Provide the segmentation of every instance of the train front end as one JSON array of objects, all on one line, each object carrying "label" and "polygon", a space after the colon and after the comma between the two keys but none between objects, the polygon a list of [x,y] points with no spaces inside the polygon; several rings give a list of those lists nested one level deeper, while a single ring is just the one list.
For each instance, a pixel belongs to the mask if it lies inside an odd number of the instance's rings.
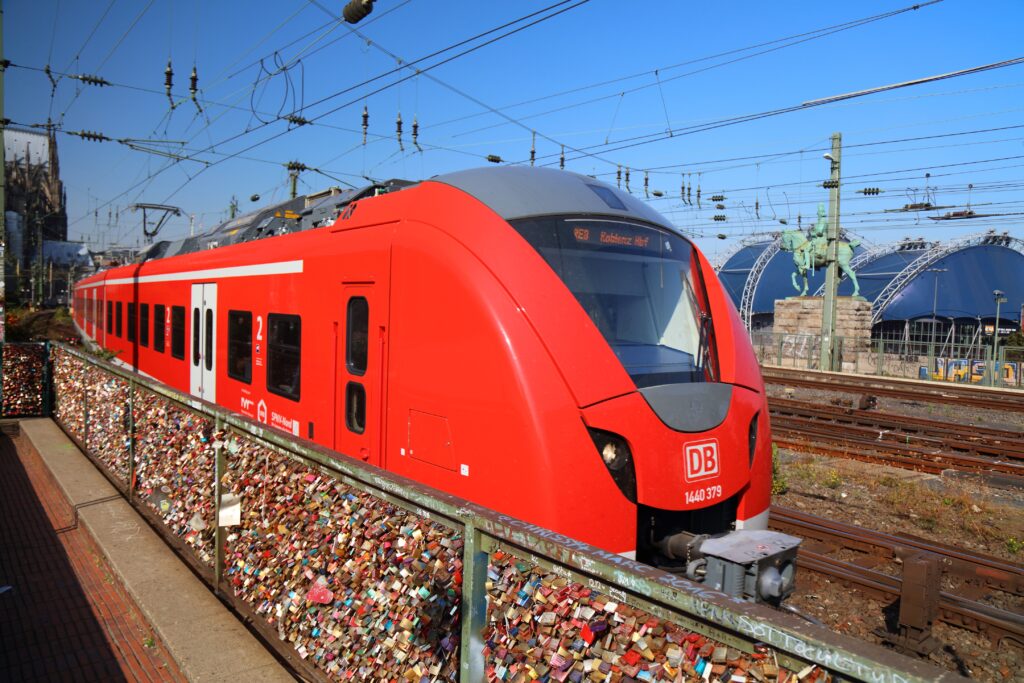
[{"label": "train front end", "polygon": [[[510,283],[573,392],[590,443],[588,457],[575,456],[569,471],[555,454],[545,464],[548,471],[577,479],[595,478],[592,487],[602,499],[578,501],[601,538],[599,542],[639,561],[706,582],[722,591],[756,600],[780,601],[793,590],[797,539],[767,530],[771,483],[771,440],[765,391],[748,336],[735,309],[703,254],[656,212],[632,196],[585,176],[541,169],[504,168],[498,173],[441,178],[494,207],[551,269],[576,302],[559,310],[560,300],[536,272],[530,284]],[[544,303],[531,301],[527,288],[532,285],[548,289]],[[614,490],[603,484],[610,476]]]}]

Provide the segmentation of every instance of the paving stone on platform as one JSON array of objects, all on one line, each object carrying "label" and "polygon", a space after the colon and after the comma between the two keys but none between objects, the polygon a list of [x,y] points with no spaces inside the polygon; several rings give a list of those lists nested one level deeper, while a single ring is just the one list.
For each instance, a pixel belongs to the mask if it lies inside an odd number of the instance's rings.
[{"label": "paving stone on platform", "polygon": [[301,656],[333,679],[414,682],[459,679],[460,603],[462,576],[462,538],[457,532],[337,481],[329,475],[237,436],[230,436],[225,444],[228,467],[222,482],[225,491],[240,499],[240,524],[228,529],[224,574],[235,595],[248,603]]},{"label": "paving stone on platform", "polygon": [[488,570],[488,625],[484,635],[486,643],[484,652],[487,680],[520,683],[531,681],[630,683],[636,681],[787,681],[793,674],[778,668],[772,651],[760,645],[753,654],[743,653],[568,579],[522,561],[504,552],[493,552]]},{"label": "paving stone on platform", "polygon": [[3,368],[2,404],[2,416],[7,417],[43,415],[45,388],[45,374],[47,359],[47,350],[43,344],[20,344],[6,343],[3,348],[2,364]]}]

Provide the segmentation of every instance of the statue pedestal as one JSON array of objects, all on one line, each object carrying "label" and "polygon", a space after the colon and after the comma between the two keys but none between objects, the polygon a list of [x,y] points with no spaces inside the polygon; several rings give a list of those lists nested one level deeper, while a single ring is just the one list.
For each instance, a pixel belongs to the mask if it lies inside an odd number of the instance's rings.
[{"label": "statue pedestal", "polygon": [[[798,355],[806,358],[816,366],[820,350],[817,342],[821,332],[823,298],[806,296],[782,299],[775,301],[773,332],[788,346],[804,349]],[[841,339],[841,352],[845,366],[849,364],[851,370],[856,356],[870,351],[871,329],[871,304],[860,297],[841,297],[836,298],[836,336]]]}]

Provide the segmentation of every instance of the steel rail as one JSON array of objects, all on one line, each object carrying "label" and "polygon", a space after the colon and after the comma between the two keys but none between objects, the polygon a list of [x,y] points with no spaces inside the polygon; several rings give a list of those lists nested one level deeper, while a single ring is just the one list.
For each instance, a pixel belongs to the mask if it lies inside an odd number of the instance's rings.
[{"label": "steel rail", "polygon": [[1024,391],[972,386],[887,377],[882,377],[791,369],[772,366],[762,366],[762,375],[766,383],[790,386],[798,386],[850,393],[869,393],[906,399],[1015,411],[1024,411]]},{"label": "steel rail", "polygon": [[963,452],[989,457],[1024,460],[1024,432],[961,424],[952,425],[947,422],[914,416],[887,414],[875,411],[816,404],[798,400],[769,397],[769,407],[773,420],[784,418],[798,419],[841,427],[845,430],[853,429],[862,434],[875,436],[878,440],[901,444],[933,445],[950,451]]},{"label": "steel rail", "polygon": [[1024,566],[996,557],[973,553],[961,548],[916,537],[889,534],[824,518],[782,506],[772,505],[770,523],[773,528],[801,537],[860,551],[867,552],[887,558],[904,560],[917,553],[926,552],[939,556],[944,571],[968,581],[979,582],[987,587],[1005,592],[1018,597],[1024,597]]},{"label": "steel rail", "polygon": [[[939,591],[939,621],[964,628],[987,635],[996,646],[1006,638],[1024,646],[1024,615],[979,603],[945,591]],[[885,573],[836,560],[800,547],[798,558],[801,569],[816,572],[855,586],[884,600],[900,598],[902,590],[902,579]]]},{"label": "steel rail", "polygon": [[805,452],[819,453],[868,462],[878,463],[935,474],[940,474],[948,469],[978,474],[990,474],[995,473],[1012,477],[1021,477],[1020,484],[1024,487],[1024,463],[1009,462],[961,453],[938,452],[924,447],[882,442],[873,437],[859,437],[846,427],[837,425],[830,426],[811,420],[802,420],[785,417],[772,418],[773,436],[775,443],[782,447]]}]

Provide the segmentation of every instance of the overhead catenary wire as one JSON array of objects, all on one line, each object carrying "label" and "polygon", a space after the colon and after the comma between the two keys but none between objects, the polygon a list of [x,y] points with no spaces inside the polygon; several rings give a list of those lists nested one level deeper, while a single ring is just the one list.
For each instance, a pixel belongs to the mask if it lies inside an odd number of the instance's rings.
[{"label": "overhead catenary wire", "polygon": [[[618,160],[615,161],[626,162],[633,162],[632,164],[634,168],[639,168],[643,169],[650,168],[651,186],[653,188],[658,186],[660,180],[656,179],[656,175],[657,171],[650,165],[649,161],[641,158],[636,158],[642,156],[638,154],[633,158]],[[223,151],[228,151],[232,148],[227,146],[223,148],[218,147],[216,150],[212,150],[204,154],[198,148],[205,145],[202,143],[198,145],[188,145],[189,149],[185,152],[198,159],[207,158],[211,159],[215,158],[214,154],[218,157],[223,155]],[[390,122],[394,117],[395,113],[394,109],[390,109],[390,111],[381,111],[376,101],[371,103],[371,108],[377,108],[375,114],[379,116],[383,116],[383,118],[377,118],[377,122],[383,127],[387,127]],[[219,140],[228,130],[226,123],[220,126],[220,128],[216,128],[208,129],[209,133],[212,133],[214,137],[209,140],[211,146],[215,140]],[[704,179],[706,188],[709,194],[713,191],[717,191],[713,184],[720,181],[717,179],[725,176],[709,176]],[[435,126],[433,124],[433,120],[425,122],[428,124],[424,128],[424,142],[428,142],[430,136],[436,136],[436,132],[434,130]],[[339,141],[338,144],[332,144],[333,149],[331,150],[332,154],[337,152],[334,150],[340,151],[348,145],[344,144],[347,142],[345,136],[332,136]],[[327,117],[326,119],[320,119],[319,124],[327,127],[331,124],[328,123],[333,120]],[[728,185],[744,185],[743,179],[741,179],[741,182],[735,182],[735,178],[729,178]],[[180,128],[181,121],[175,121],[176,126],[171,129],[177,131],[181,129]],[[545,149],[546,145],[545,144],[539,152],[544,153],[552,151],[550,147]],[[333,119],[334,123],[339,123],[344,124],[345,120],[342,118],[337,118]],[[355,124],[348,127],[352,128],[358,128],[357,121],[354,120],[349,123]],[[335,164],[335,167],[340,168],[344,168],[347,164]],[[999,154],[991,154],[987,155],[979,154],[978,157],[984,156],[988,156],[995,157]],[[655,115],[659,112],[652,111],[652,116],[651,118],[655,119],[659,118]],[[209,136],[208,132],[207,134],[199,138],[199,140],[204,140]],[[153,168],[157,168],[156,167],[161,164],[155,161],[152,165]],[[314,97],[319,96],[322,92],[313,91],[314,93]],[[784,181],[789,179],[784,177],[783,177],[780,179],[772,179],[775,180],[780,180]],[[711,169],[705,168],[701,170],[709,173]],[[189,164],[176,164],[187,168]],[[504,150],[500,150],[506,158],[508,157]],[[394,138],[392,134],[391,138],[391,144],[394,144]],[[337,129],[345,128],[345,126],[336,126]],[[190,129],[195,130],[196,126],[194,124]],[[914,143],[907,143],[908,145],[913,144],[921,144],[916,142]],[[155,147],[165,147],[162,145],[155,145]],[[784,145],[779,147],[783,149],[787,149]],[[914,165],[915,164],[902,164],[906,166]],[[896,145],[891,145],[891,144],[887,147],[896,147]],[[524,149],[518,151],[522,152],[526,150],[524,144]],[[327,165],[323,168],[328,169],[330,165]],[[797,144],[800,144],[802,141],[797,140]],[[558,148],[553,149],[557,154]],[[765,149],[762,142],[761,149]],[[242,158],[242,154],[235,158]],[[438,142],[445,142],[442,140],[438,140]],[[379,144],[378,147],[373,149],[380,149]],[[437,148],[445,149],[442,147],[438,146]],[[264,151],[264,156],[271,156],[267,155]],[[255,134],[251,137],[258,137]],[[249,140],[246,142],[251,142],[254,140]],[[629,109],[629,107],[624,107],[625,109]],[[146,137],[144,134],[140,137]],[[773,192],[773,194],[778,194],[777,192]],[[794,213],[796,212],[796,208],[794,208]],[[545,132],[551,133],[550,130]],[[775,174],[774,170],[771,175]],[[169,135],[165,137],[173,137]],[[294,50],[289,51],[294,53]],[[899,166],[899,163],[894,165]],[[116,132],[112,130],[111,133]],[[314,159],[315,162],[319,160]],[[211,116],[214,114],[211,112]],[[432,120],[435,117],[431,117]],[[844,127],[844,133],[846,130]],[[603,170],[602,168],[597,170]],[[995,173],[991,174],[995,176]],[[156,184],[154,187],[158,187]],[[733,218],[730,216],[730,220]],[[308,15],[306,18],[309,19]],[[357,115],[355,118],[358,119]],[[873,149],[871,148],[865,148],[868,149]],[[633,155],[627,155],[630,156],[635,156]],[[726,165],[724,164],[718,164],[721,165]],[[353,170],[351,169],[345,169],[348,170]],[[334,34],[330,34],[333,36]],[[601,131],[602,133],[605,131]],[[692,166],[689,168],[693,168]],[[249,193],[245,193],[246,195]]]},{"label": "overhead catenary wire", "polygon": [[1002,61],[946,73],[910,80],[843,94],[803,102],[802,106],[811,107],[845,100],[886,91],[949,79],[965,75],[974,74],[1024,63],[1024,56]]},{"label": "overhead catenary wire", "polygon": [[[573,4],[482,43],[422,70],[416,68],[413,74],[392,83],[390,87],[397,85],[415,76],[422,76],[481,107],[505,119],[508,122],[534,134],[538,132],[479,99],[427,72],[462,56],[547,20],[588,3],[591,0],[576,0]],[[371,40],[354,27],[345,26],[348,30],[366,41],[368,45],[380,50],[398,62],[400,69],[410,70],[416,62],[408,63],[398,55],[383,47],[380,43]],[[565,144],[545,134],[540,134],[542,138],[560,146]],[[354,103],[349,102],[319,116],[323,117],[333,113]],[[543,11],[566,3],[561,2]],[[573,151],[582,152],[570,146]],[[315,0],[308,0],[318,5]],[[377,90],[372,95],[381,91]]]},{"label": "overhead catenary wire", "polygon": [[[240,109],[239,104],[247,94],[247,89],[243,88],[234,93],[237,97],[233,104],[225,104],[223,110],[211,119],[202,108],[196,99],[197,111],[196,115],[192,119],[186,130],[190,129],[192,125],[201,115],[205,119],[205,123],[190,140],[194,140],[201,134],[206,133],[210,144],[215,144],[208,132],[212,125],[218,121],[231,110]],[[295,18],[306,6],[304,5],[278,25],[275,29],[270,32],[254,45],[240,55],[232,65],[237,64],[247,54],[260,45],[272,36],[281,28]],[[173,162],[166,165],[154,174],[151,170],[147,176],[140,181],[133,181],[133,184],[128,191],[139,188],[141,183],[140,193],[162,172],[173,166]],[[166,110],[161,118],[161,120],[153,130],[154,136],[161,125],[165,120],[169,126],[170,120],[169,115],[171,110]],[[290,45],[324,27],[320,26],[312,31],[287,45]],[[389,11],[377,16],[377,19],[389,13]],[[146,168],[141,168],[140,174],[146,172]],[[250,85],[250,89],[256,87],[255,85]],[[217,83],[213,83],[211,87],[217,85]],[[323,26],[330,25],[331,21]],[[226,73],[227,69],[220,74]],[[315,44],[316,40],[310,44]],[[234,95],[228,95],[229,98]]]},{"label": "overhead catenary wire", "polygon": [[[128,36],[133,31],[155,2],[155,0],[150,0],[135,17],[128,27],[111,47],[99,64],[93,71],[99,73]],[[60,115],[59,120],[63,120],[81,93],[81,89],[77,89],[71,100]]]},{"label": "overhead catenary wire", "polygon": [[[480,37],[488,35],[543,13],[549,9],[556,8],[566,4],[572,0],[563,0],[544,9],[539,10],[455,44],[434,52],[413,62],[366,80],[362,83],[333,93],[307,106],[312,107],[363,86],[395,72],[400,68],[407,68],[411,65],[444,53],[473,41]],[[481,44],[472,47],[441,62],[430,65],[421,70],[415,70],[417,75],[470,53],[531,26],[559,15],[568,9],[562,9],[542,17],[525,26],[517,28]],[[99,208],[104,207],[150,182],[158,175],[170,168],[174,164],[167,164],[156,172],[152,172],[145,178],[123,191]],[[285,130],[211,163],[211,166],[244,153],[281,136],[289,131]],[[260,129],[265,126],[261,125],[243,131],[218,142],[210,144],[203,152],[207,152],[219,146]],[[394,86],[410,77],[406,77],[380,88],[369,94],[362,95],[358,101]],[[351,102],[317,116],[314,120],[320,119],[351,104]],[[172,192],[170,196],[175,195],[196,176],[189,176],[185,182]],[[590,1],[581,0],[570,9]]]},{"label": "overhead catenary wire", "polygon": [[[312,117],[310,121],[316,121],[347,107],[362,101],[367,97],[377,94],[414,77],[425,74],[429,71],[507,37],[587,3],[591,0],[577,0],[574,4],[509,31],[496,37],[455,54],[422,69],[415,69],[413,74],[398,79],[375,90]],[[291,129],[286,129],[260,141],[256,142],[241,150],[240,153],[244,153],[278,138],[287,133]],[[192,176],[168,195],[167,201],[188,184],[196,176]],[[259,127],[232,136],[218,145],[236,139],[259,128]],[[228,160],[231,154],[210,164],[212,166]],[[462,93],[455,89],[460,95],[473,99],[468,94]],[[403,63],[400,68],[409,68],[410,63]],[[396,55],[392,55],[396,59],[401,59]],[[332,98],[333,95],[319,101]],[[487,106],[480,102],[476,102],[482,106]],[[437,82],[442,85],[447,85],[442,82]],[[356,31],[350,27],[347,27],[352,31]],[[558,5],[565,4],[561,1]],[[495,31],[492,29],[488,34]],[[349,87],[346,91],[353,89]]]},{"label": "overhead catenary wire", "polygon": [[[651,167],[650,172],[655,173],[665,172],[674,175],[680,169],[685,167],[702,166],[739,161],[754,161],[813,152],[823,152],[830,151],[830,147],[822,146],[732,157],[688,161],[684,164],[671,164]],[[844,154],[851,149],[876,146],[947,138],[1011,130],[1024,129],[1024,123],[1011,125],[940,133],[931,135],[915,136],[872,141],[860,143],[844,143]],[[611,176],[613,172],[598,175]]]},{"label": "overhead catenary wire", "polygon": [[[625,81],[652,75],[656,71],[666,72],[686,66],[736,54],[788,41],[810,37],[823,37],[839,31],[857,27],[889,18],[941,2],[941,0],[934,0],[926,3],[920,3],[888,12],[845,22],[740,48],[734,49],[651,69],[566,90],[532,99],[505,105],[502,109],[510,109],[591,89],[620,83]],[[482,115],[473,114],[441,122],[435,125],[442,126]],[[611,96],[605,96],[579,104],[587,104],[606,99]],[[652,84],[646,84],[640,88],[634,89],[628,92],[650,88]],[[708,67],[716,68],[725,64]]]},{"label": "overhead catenary wire", "polygon": [[[839,101],[825,98],[765,111],[742,115],[694,125],[674,131],[676,136],[689,135],[757,120],[828,105]],[[588,157],[591,150],[600,150],[604,153],[619,151],[668,139],[664,133],[654,133],[617,141],[609,145],[599,144],[582,147]],[[1024,57],[1013,59],[942,75],[942,79],[954,78],[986,71],[1024,64]],[[848,99],[870,95],[888,88],[890,86],[879,86],[878,88],[848,94],[841,99]],[[922,79],[901,83],[898,87],[907,87],[928,81]]]}]

